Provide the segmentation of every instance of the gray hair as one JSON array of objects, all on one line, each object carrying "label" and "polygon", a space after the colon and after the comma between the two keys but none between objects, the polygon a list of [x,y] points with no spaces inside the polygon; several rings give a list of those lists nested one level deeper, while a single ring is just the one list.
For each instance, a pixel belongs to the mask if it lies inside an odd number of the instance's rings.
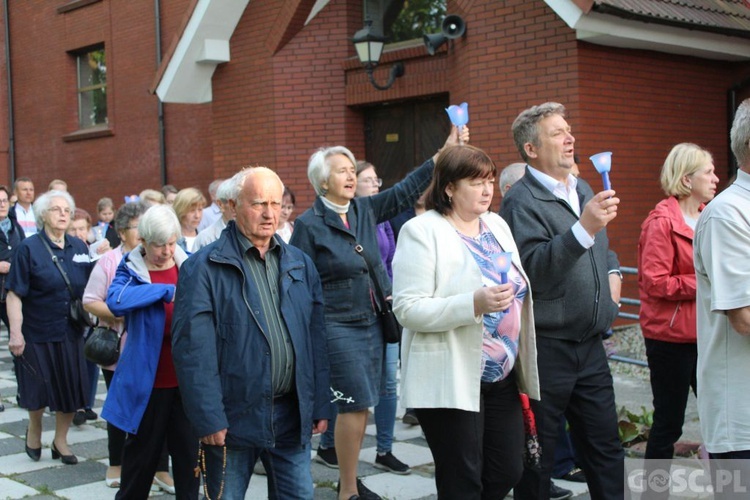
[{"label": "gray hair", "polygon": [[223,203],[227,203],[231,199],[233,190],[233,185],[231,177],[230,179],[224,180],[219,186],[215,193],[216,199]]},{"label": "gray hair", "polygon": [[209,194],[210,196],[215,198],[217,196],[217,192],[219,187],[224,181],[224,179],[216,179],[210,183],[208,188]]},{"label": "gray hair", "polygon": [[558,115],[565,117],[565,108],[562,104],[554,102],[547,102],[527,109],[521,112],[512,124],[512,131],[515,144],[523,160],[527,163],[529,159],[525,151],[525,144],[530,143],[535,146],[539,146],[539,131],[538,124],[544,119],[553,115]]},{"label": "gray hair", "polygon": [[149,205],[140,201],[138,202],[131,202],[123,204],[117,211],[114,218],[114,224],[115,230],[119,233],[125,231],[134,219],[139,218],[149,207]]},{"label": "gray hair", "polygon": [[332,147],[323,147],[311,155],[308,165],[308,178],[317,195],[322,196],[326,195],[326,190],[322,188],[322,183],[328,180],[330,176],[330,164],[329,157],[340,154],[346,156],[352,163],[355,167],[357,163],[354,156],[349,149],[343,146],[334,146]]},{"label": "gray hair", "polygon": [[499,179],[499,187],[501,196],[504,196],[509,189],[514,184],[524,176],[526,164],[524,163],[512,163],[504,168],[501,172]]},{"label": "gray hair", "polygon": [[236,205],[239,205],[239,196],[248,177],[257,173],[267,173],[278,179],[282,192],[284,191],[284,185],[277,173],[268,167],[262,166],[255,166],[253,167],[248,167],[243,169],[234,175],[229,181],[231,184],[228,188],[230,195],[228,199],[234,201]]},{"label": "gray hair", "polygon": [[36,222],[37,227],[40,231],[44,226],[44,217],[48,211],[53,198],[61,198],[65,200],[69,206],[70,210],[70,219],[72,222],[76,207],[73,197],[67,191],[53,190],[46,192],[36,199],[32,207]]},{"label": "gray hair", "polygon": [[750,99],[745,99],[740,105],[736,111],[730,133],[731,144],[731,148],[740,168],[746,172],[750,172]]},{"label": "gray hair", "polygon": [[141,238],[146,244],[163,245],[167,243],[171,237],[175,237],[179,239],[181,236],[181,226],[176,214],[170,205],[152,205],[140,218],[138,228],[139,234]]}]

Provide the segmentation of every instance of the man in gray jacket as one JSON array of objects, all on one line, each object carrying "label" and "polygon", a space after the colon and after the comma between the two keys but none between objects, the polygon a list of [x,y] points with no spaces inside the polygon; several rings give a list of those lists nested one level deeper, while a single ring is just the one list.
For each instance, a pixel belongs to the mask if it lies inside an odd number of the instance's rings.
[{"label": "man in gray jacket", "polygon": [[541,395],[541,401],[534,405],[540,441],[544,450],[542,466],[538,469],[526,469],[521,481],[514,490],[517,499],[549,499],[551,471],[560,418],[563,414],[567,417],[593,499],[623,499],[623,450],[618,437],[617,420],[612,379],[601,337],[617,316],[621,280],[616,256],[609,248],[605,227],[616,217],[619,200],[611,189],[595,194],[587,183],[570,174],[574,163],[574,138],[565,119],[565,108],[559,103],[545,103],[525,110],[515,120],[512,127],[515,143],[527,166],[525,174],[504,197],[500,213],[512,229],[533,292]]}]

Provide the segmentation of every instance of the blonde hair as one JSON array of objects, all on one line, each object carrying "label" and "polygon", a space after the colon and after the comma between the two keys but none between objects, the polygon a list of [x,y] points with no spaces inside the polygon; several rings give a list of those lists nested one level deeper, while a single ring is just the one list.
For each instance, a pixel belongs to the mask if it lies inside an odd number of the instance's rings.
[{"label": "blonde hair", "polygon": [[660,178],[661,186],[667,196],[675,196],[679,198],[688,197],[691,193],[690,188],[683,183],[682,179],[697,172],[708,163],[713,163],[712,155],[708,151],[693,143],[681,143],[674,146],[668,155],[663,165]]},{"label": "blonde hair", "polygon": [[198,189],[194,188],[186,188],[179,191],[176,196],[172,205],[172,207],[181,223],[182,223],[182,218],[196,206],[200,206],[200,208],[205,208],[206,204],[206,199]]},{"label": "blonde hair", "polygon": [[156,204],[165,204],[166,200],[165,196],[159,191],[152,189],[144,189],[139,195],[140,200],[146,203],[150,206]]}]

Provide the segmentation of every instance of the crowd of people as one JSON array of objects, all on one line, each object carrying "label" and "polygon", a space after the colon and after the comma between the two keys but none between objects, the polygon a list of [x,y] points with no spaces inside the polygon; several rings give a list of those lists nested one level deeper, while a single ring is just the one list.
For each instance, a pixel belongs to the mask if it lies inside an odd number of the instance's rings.
[{"label": "crowd of people", "polygon": [[[145,190],[118,208],[109,197],[96,205],[97,222],[77,205],[59,178],[35,201],[33,181],[17,178],[12,191],[0,185],[0,298],[17,380],[19,406],[29,412],[24,451],[32,461],[42,457],[42,417],[46,408],[56,416],[51,456],[71,466],[79,462],[67,439],[69,427],[100,417],[93,410],[100,367],[108,390],[101,417],[107,421],[109,464],[104,480],[123,499],[141,499],[157,488],[187,499],[198,499],[201,481],[206,498],[243,499],[253,473],[267,474],[269,498],[313,498],[311,435],[322,435],[313,459],[339,471],[338,499],[380,499],[358,476],[358,463],[371,407],[377,430],[375,468],[408,475],[412,469],[393,454],[393,437],[398,401],[421,426],[435,463],[435,479],[439,499],[499,499],[513,490],[516,499],[563,500],[573,494],[551,482],[552,476],[587,481],[592,499],[624,499],[624,451],[619,439],[612,378],[602,342],[618,313],[622,275],[606,229],[617,216],[620,200],[611,188],[597,192],[579,176],[574,141],[563,105],[551,101],[521,111],[511,127],[521,161],[499,172],[489,155],[469,143],[468,127],[453,127],[442,148],[397,184],[384,190],[375,165],[360,161],[344,146],[323,147],[310,156],[307,175],[317,196],[311,207],[292,220],[296,197],[271,168],[250,167],[211,183],[207,200],[198,188]],[[660,181],[666,196],[643,221],[638,256],[641,321],[656,411],[645,458],[670,460],[682,430],[688,391],[697,391],[705,446],[714,459],[748,458],[747,404],[733,398],[731,388],[741,382],[750,321],[745,242],[749,244],[750,100],[738,109],[730,139],[740,167],[735,183],[713,201],[718,183],[711,153],[692,143],[676,144],[664,161]],[[117,363],[101,367],[85,358],[83,348],[92,320],[117,332],[120,354]],[[538,461],[529,459],[525,398],[530,398],[542,453]],[[386,343],[383,318],[392,313],[403,327],[402,342]],[[499,214],[490,210],[497,181],[503,198]],[[560,448],[570,463],[561,469]]]}]

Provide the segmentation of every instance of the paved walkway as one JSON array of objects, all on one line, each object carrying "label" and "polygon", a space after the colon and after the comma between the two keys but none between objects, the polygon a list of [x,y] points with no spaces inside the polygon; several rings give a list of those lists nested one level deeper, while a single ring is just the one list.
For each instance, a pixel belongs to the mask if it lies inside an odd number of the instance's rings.
[{"label": "paved walkway", "polygon": [[[15,405],[16,384],[12,369],[11,357],[7,348],[7,334],[3,329],[0,342],[0,396],[7,409],[0,414],[0,499],[12,499],[28,497],[40,499],[65,498],[73,500],[104,500],[114,498],[116,490],[107,488],[103,480],[107,464],[107,440],[104,420],[100,419],[70,430],[68,440],[80,463],[75,466],[67,466],[51,459],[49,447],[53,436],[54,417],[45,413],[42,458],[39,462],[30,461],[24,451],[24,436],[27,424],[27,413]],[[396,424],[394,454],[413,468],[413,474],[405,476],[386,473],[373,467],[375,455],[375,425],[368,426],[360,463],[359,472],[367,486],[385,498],[396,500],[436,499],[433,475],[432,457],[419,427],[408,426],[398,420]],[[651,408],[651,397],[648,382],[631,375],[615,375],[618,406],[624,405],[637,412],[641,405]],[[313,461],[312,470],[316,485],[315,499],[334,500],[337,472]],[[265,476],[253,476],[246,499],[267,499]],[[589,499],[585,484],[556,481],[558,485],[573,490],[577,500]],[[100,412],[105,395],[105,383],[100,379],[95,411]],[[685,434],[694,437],[696,425],[689,416]],[[171,498],[165,494],[154,498]],[[317,437],[313,443],[313,449],[317,447]],[[399,417],[404,411],[399,409]]]}]

